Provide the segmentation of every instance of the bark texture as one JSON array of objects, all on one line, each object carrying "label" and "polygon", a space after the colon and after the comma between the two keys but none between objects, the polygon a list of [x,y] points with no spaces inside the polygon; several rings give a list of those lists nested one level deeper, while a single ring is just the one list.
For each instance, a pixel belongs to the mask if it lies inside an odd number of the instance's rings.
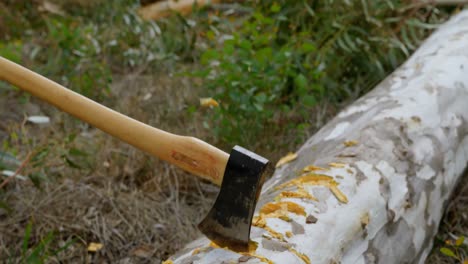
[{"label": "bark texture", "polygon": [[467,165],[468,155],[468,11],[463,11],[454,17],[430,37],[408,61],[370,92],[343,111],[302,146],[296,159],[276,170],[275,174],[265,185],[259,200],[251,234],[252,246],[249,252],[236,252],[226,249],[218,248],[204,237],[193,242],[171,259],[175,263],[386,263],[423,263],[429,253],[447,200]]}]

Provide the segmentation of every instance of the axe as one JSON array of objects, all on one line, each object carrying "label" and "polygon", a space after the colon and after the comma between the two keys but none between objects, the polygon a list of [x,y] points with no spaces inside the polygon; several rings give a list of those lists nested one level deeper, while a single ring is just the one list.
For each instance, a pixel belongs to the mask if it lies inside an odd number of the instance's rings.
[{"label": "axe", "polygon": [[74,116],[113,136],[161,159],[165,160],[195,175],[221,186],[216,200],[211,210],[198,226],[201,231],[210,239],[219,245],[239,249],[245,249],[248,245],[253,214],[266,174],[271,173],[271,166],[268,160],[239,146],[235,146],[229,154],[211,145],[196,138],[172,134],[153,127],[126,116],[93,101],[15,63],[0,56],[0,80],[4,80]]}]

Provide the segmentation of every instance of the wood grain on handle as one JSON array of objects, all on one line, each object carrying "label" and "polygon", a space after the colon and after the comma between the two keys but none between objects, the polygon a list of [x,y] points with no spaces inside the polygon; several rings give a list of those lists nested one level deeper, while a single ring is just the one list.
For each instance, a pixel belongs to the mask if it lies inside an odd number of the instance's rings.
[{"label": "wood grain on handle", "polygon": [[157,129],[119,113],[95,102],[56,83],[42,76],[4,58],[0,56],[0,79],[6,81],[31,94],[82,120],[103,131],[144,151],[169,162],[185,170],[219,185],[221,184],[228,158],[228,154],[196,138],[176,135]]}]

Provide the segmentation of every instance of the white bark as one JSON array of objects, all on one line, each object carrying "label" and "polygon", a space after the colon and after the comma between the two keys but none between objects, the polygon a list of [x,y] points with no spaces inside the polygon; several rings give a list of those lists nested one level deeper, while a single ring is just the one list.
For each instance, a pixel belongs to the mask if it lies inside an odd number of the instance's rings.
[{"label": "white bark", "polygon": [[[257,207],[257,216],[263,211],[262,218],[257,218],[250,237],[259,248],[248,253],[237,252],[213,247],[205,237],[196,240],[171,259],[176,263],[259,263],[263,262],[282,263],[423,263],[429,253],[447,200],[467,164],[468,156],[468,11],[464,11],[454,17],[429,38],[408,61],[369,93],[346,109],[305,143],[298,153],[298,158],[277,170],[272,178],[265,185]],[[323,170],[315,168],[312,175],[304,178],[301,171],[308,165],[321,166]],[[292,191],[302,198],[291,198]],[[332,176],[332,180],[320,175]],[[340,197],[341,191],[347,197]]]}]

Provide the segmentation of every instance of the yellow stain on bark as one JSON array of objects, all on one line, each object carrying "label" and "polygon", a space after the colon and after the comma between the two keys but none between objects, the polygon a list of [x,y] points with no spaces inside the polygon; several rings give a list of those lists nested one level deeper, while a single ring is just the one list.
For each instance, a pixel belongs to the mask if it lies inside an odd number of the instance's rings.
[{"label": "yellow stain on bark", "polygon": [[358,141],[354,140],[349,140],[351,141],[346,141],[342,143],[346,146],[344,147],[349,147],[354,146],[358,144]]},{"label": "yellow stain on bark", "polygon": [[370,217],[368,212],[366,212],[363,216],[362,214],[360,221],[361,219],[361,226],[363,229],[366,228],[370,221]]}]

